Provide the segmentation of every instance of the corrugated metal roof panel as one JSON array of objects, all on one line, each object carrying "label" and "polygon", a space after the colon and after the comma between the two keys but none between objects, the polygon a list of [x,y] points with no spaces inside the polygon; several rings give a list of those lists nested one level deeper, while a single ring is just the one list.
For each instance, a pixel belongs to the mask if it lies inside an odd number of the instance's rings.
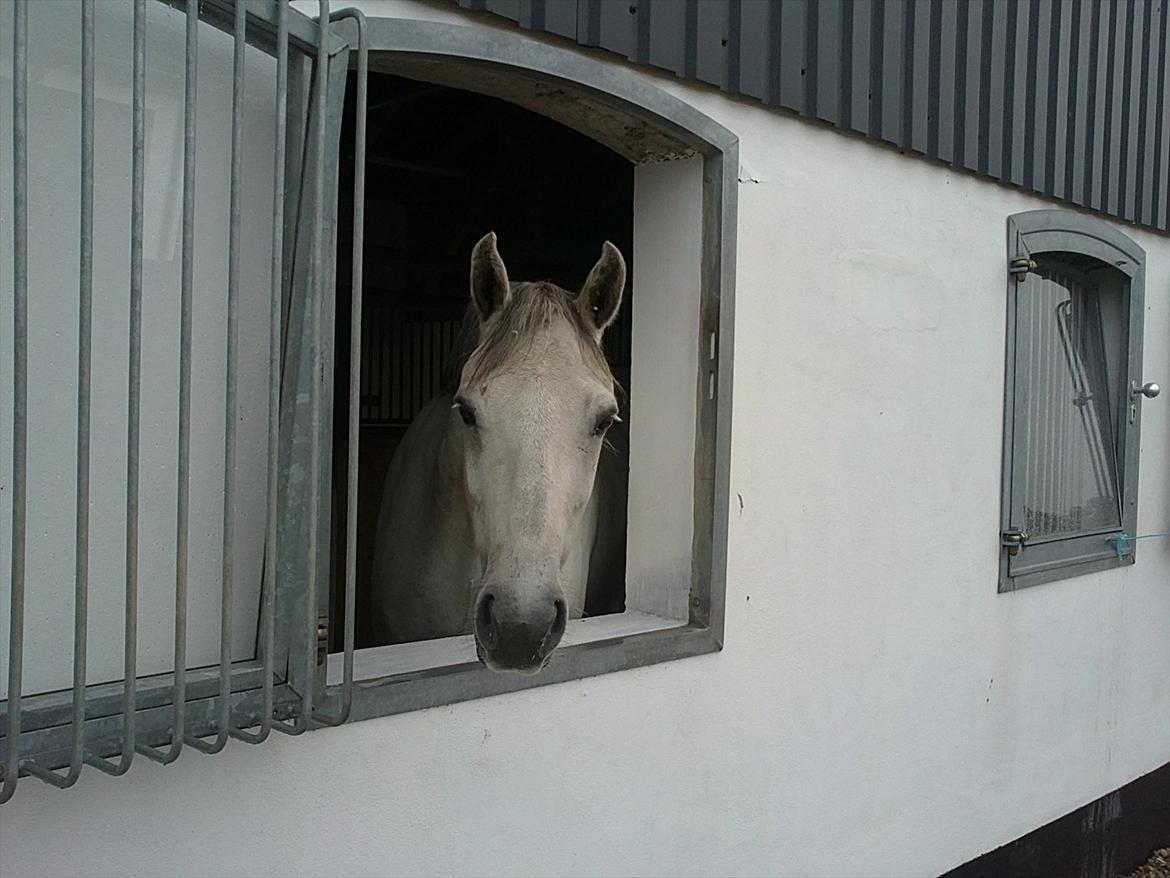
[{"label": "corrugated metal roof panel", "polygon": [[496,13],[532,30],[554,34],[620,54],[626,58],[831,123],[965,169],[1163,231],[1170,231],[1170,104],[1166,79],[1170,44],[1170,0],[738,0],[456,0],[462,7]]}]

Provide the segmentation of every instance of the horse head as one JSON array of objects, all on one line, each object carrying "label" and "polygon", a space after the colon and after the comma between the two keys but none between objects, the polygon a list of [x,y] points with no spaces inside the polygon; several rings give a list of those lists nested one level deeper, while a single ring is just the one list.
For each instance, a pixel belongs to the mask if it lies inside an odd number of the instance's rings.
[{"label": "horse head", "polygon": [[615,380],[599,345],[603,334],[619,310],[627,271],[620,251],[608,242],[577,295],[549,283],[511,283],[491,232],[477,243],[471,255],[471,298],[478,323],[478,342],[463,365],[447,434],[463,451],[453,457],[461,471],[447,474],[465,490],[480,578],[474,602],[473,629],[479,657],[491,669],[535,673],[541,669],[562,637],[572,607],[579,614],[584,601],[584,582],[565,574],[565,566],[577,541],[591,496],[606,432],[618,417]]}]

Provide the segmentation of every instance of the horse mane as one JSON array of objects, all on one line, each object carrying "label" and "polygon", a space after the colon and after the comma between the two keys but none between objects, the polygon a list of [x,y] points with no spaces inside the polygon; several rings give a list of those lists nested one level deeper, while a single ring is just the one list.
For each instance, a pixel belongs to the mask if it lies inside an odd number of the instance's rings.
[{"label": "horse mane", "polygon": [[600,345],[577,308],[574,295],[550,282],[523,282],[511,284],[511,294],[506,305],[488,322],[486,334],[481,338],[480,318],[473,304],[468,304],[445,373],[444,388],[448,393],[457,389],[466,366],[470,363],[472,369],[467,379],[473,383],[485,378],[509,360],[525,345],[530,345],[540,329],[559,319],[567,321],[574,331],[586,364],[600,378],[613,384],[616,391],[618,384]]}]

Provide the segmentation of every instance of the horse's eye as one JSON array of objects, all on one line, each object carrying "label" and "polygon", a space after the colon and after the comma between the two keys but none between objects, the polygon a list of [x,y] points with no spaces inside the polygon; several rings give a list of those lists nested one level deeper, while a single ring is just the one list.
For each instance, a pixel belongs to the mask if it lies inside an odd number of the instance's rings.
[{"label": "horse's eye", "polygon": [[612,426],[615,421],[620,420],[616,414],[611,413],[603,416],[596,423],[593,433],[596,436],[601,436],[605,434],[608,429]]},{"label": "horse's eye", "polygon": [[461,401],[456,401],[453,408],[457,409],[460,416],[464,424],[470,427],[476,425],[476,417],[474,409],[469,405]]}]

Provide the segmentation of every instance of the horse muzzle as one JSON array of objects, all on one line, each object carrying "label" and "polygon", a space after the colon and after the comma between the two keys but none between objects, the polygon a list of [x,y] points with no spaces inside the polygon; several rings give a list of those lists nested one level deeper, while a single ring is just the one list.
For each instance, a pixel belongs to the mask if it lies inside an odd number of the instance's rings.
[{"label": "horse muzzle", "polygon": [[544,588],[533,594],[518,596],[508,589],[497,586],[485,586],[476,599],[474,629],[478,657],[489,669],[496,671],[535,674],[543,668],[564,634],[567,621],[567,609],[565,600],[556,588]]}]

